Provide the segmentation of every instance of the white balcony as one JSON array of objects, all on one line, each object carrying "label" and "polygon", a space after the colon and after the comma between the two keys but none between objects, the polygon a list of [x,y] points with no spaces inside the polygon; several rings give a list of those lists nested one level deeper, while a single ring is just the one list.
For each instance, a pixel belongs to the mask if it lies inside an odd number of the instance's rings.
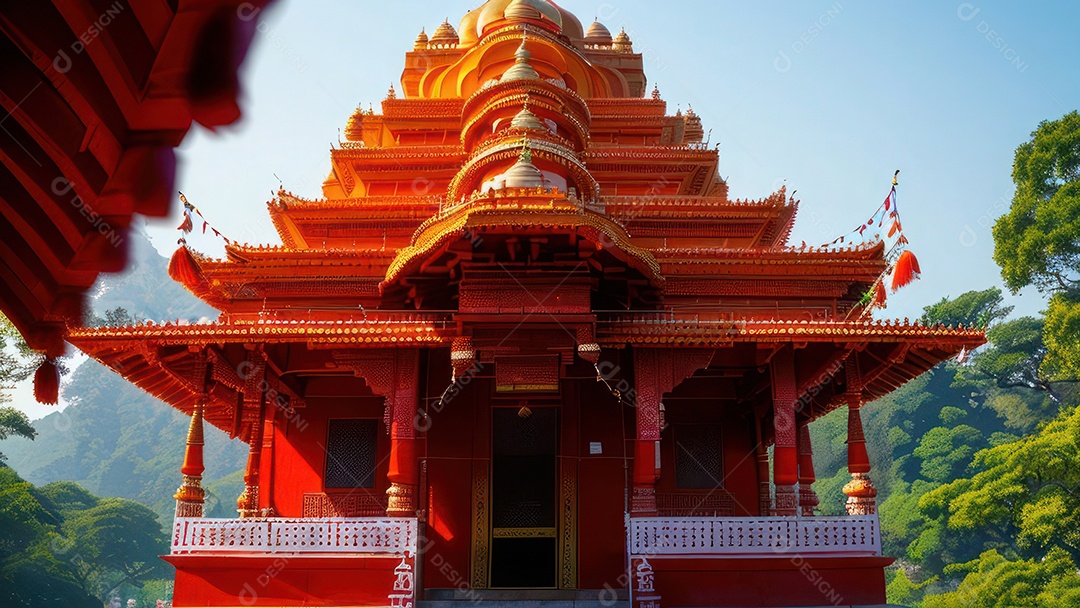
[{"label": "white balcony", "polygon": [[878,516],[872,515],[855,517],[681,517],[633,518],[628,520],[629,547],[631,556],[640,556],[649,558],[700,557],[778,557],[793,556],[852,557],[881,556],[881,544]]},{"label": "white balcony", "polygon": [[417,554],[417,520],[413,518],[346,518],[324,519],[224,519],[178,518],[174,521],[171,555],[249,554],[254,555],[282,554],[301,555],[339,555],[393,557]]}]

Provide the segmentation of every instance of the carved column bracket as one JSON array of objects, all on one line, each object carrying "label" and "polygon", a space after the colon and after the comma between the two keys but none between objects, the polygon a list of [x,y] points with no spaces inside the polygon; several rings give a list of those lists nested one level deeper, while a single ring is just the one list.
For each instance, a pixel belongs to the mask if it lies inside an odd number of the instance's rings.
[{"label": "carved column bracket", "polygon": [[387,491],[388,499],[387,515],[393,517],[415,517],[417,513],[418,462],[416,456],[416,423],[418,396],[419,351],[415,349],[397,349],[376,354],[335,352],[332,356],[338,365],[351,370],[358,377],[363,378],[372,392],[385,398],[384,420],[391,437],[388,478],[390,485]]},{"label": "carved column bracket", "polygon": [[850,515],[864,515],[876,513],[876,498],[877,492],[869,476],[871,468],[860,414],[863,403],[863,380],[856,355],[852,354],[846,362],[847,388],[846,397],[848,404],[848,468],[853,480],[844,486],[843,491],[847,496],[846,509]]},{"label": "carved column bracket", "polygon": [[661,401],[664,394],[670,392],[680,383],[711,362],[714,352],[710,350],[680,350],[636,349],[634,353],[636,405],[636,434],[633,485],[630,508],[633,515],[640,517],[655,516],[657,512],[655,486],[660,474],[659,449],[662,428]]},{"label": "carved column bracket", "polygon": [[795,486],[798,481],[798,460],[796,448],[796,396],[797,390],[793,351],[785,348],[775,354],[770,364],[773,402],[773,415],[775,442],[773,464],[773,480],[775,487],[775,498],[774,515],[783,516],[795,516],[798,511],[798,503]]}]

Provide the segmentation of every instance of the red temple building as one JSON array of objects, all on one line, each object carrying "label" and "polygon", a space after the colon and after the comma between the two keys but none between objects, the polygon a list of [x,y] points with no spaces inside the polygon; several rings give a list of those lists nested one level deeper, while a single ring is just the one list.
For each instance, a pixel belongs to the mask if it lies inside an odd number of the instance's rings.
[{"label": "red temple building", "polygon": [[[489,600],[562,601],[557,605],[710,606],[874,605],[885,603],[885,565],[859,408],[984,339],[979,331],[870,320],[868,295],[896,262],[896,248],[879,240],[851,247],[793,248],[786,245],[798,204],[782,190],[758,201],[731,200],[697,114],[674,113],[646,81],[642,60],[625,31],[614,36],[599,22],[588,27],[550,0],[490,0],[464,17],[457,29],[445,22],[407,53],[400,94],[391,89],[379,112],[359,110],[350,118],[319,201],[281,192],[268,204],[281,246],[228,245],[225,259],[210,259],[183,246],[171,260],[171,275],[222,313],[214,324],[172,323],[71,330],[70,342],[192,418],[169,556],[176,569],[174,606],[442,606]],[[251,445],[236,519],[204,519],[201,442],[205,422]],[[817,517],[810,423],[836,408],[848,409],[847,517]]]}]

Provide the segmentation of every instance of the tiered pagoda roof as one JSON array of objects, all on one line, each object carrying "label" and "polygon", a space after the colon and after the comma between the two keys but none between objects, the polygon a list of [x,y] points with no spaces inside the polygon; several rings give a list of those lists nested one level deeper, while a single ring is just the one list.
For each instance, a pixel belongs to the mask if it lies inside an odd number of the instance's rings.
[{"label": "tiered pagoda roof", "polygon": [[[879,397],[942,360],[983,342],[981,332],[868,321],[865,295],[890,264],[884,242],[845,248],[791,247],[788,242],[799,204],[783,189],[758,200],[732,200],[718,170],[720,153],[706,142],[700,116],[692,111],[671,113],[658,90],[647,98],[642,58],[625,32],[613,39],[601,25],[584,32],[576,18],[547,0],[490,0],[464,18],[459,29],[441,25],[432,37],[422,34],[407,57],[400,98],[392,88],[379,112],[359,109],[349,118],[343,144],[331,151],[330,170],[320,199],[307,199],[281,190],[267,206],[282,244],[269,246],[228,245],[225,259],[215,260],[181,249],[179,278],[192,292],[222,311],[220,323],[205,325],[160,325],[72,331],[71,341],[182,410],[192,403],[161,353],[185,359],[183,345],[304,344],[313,349],[333,347],[447,346],[479,319],[524,324],[533,314],[594,325],[598,343],[607,349],[643,346],[747,349],[747,360],[756,361],[763,345],[788,342],[825,361],[854,352],[885,365],[866,389],[868,398]],[[506,296],[492,285],[500,275],[503,283],[569,289],[557,304]],[[225,424],[229,416],[209,411],[208,421]]]}]

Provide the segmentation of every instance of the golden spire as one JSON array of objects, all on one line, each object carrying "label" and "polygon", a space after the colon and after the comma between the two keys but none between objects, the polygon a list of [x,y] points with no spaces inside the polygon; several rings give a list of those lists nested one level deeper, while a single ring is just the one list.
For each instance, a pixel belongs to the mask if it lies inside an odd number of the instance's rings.
[{"label": "golden spire", "polygon": [[527,96],[523,108],[511,121],[511,127],[523,129],[546,130],[545,125],[538,116],[529,110],[529,99]]},{"label": "golden spire", "polygon": [[501,81],[506,82],[517,80],[536,80],[540,78],[539,73],[530,65],[531,53],[526,49],[527,37],[527,30],[523,30],[523,39],[521,45],[515,53],[516,60],[514,65],[509,68],[502,76]]}]

